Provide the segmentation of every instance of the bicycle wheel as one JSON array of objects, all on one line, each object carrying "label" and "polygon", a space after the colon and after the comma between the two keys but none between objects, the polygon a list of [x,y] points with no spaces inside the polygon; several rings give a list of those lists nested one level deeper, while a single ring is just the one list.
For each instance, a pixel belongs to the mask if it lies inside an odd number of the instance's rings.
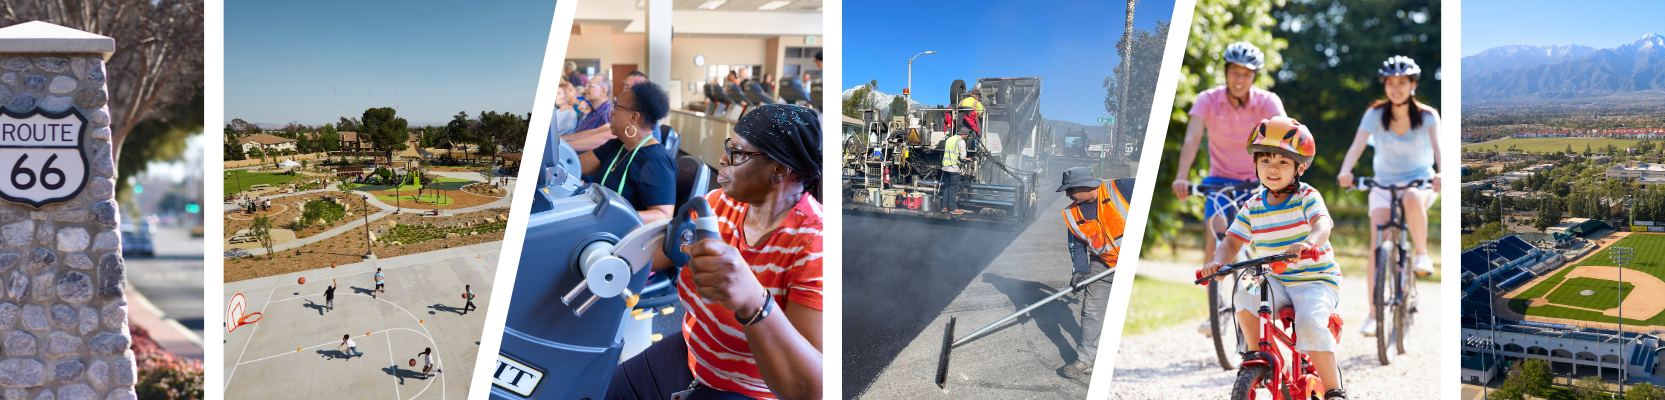
[{"label": "bicycle wheel", "polygon": [[[1398,342],[1400,315],[1396,306],[1397,299],[1399,253],[1394,242],[1388,241],[1386,245],[1378,247],[1377,252],[1372,302],[1377,320],[1376,340],[1379,360],[1382,365],[1390,365],[1394,354],[1389,348]],[[1394,237],[1392,229],[1383,229],[1379,238]]]},{"label": "bicycle wheel", "polygon": [[1255,365],[1241,370],[1238,374],[1231,393],[1231,399],[1236,400],[1253,400],[1256,396],[1255,387],[1257,383],[1267,381],[1271,373],[1271,367],[1264,365]]},{"label": "bicycle wheel", "polygon": [[1398,259],[1400,262],[1397,267],[1396,280],[1397,295],[1394,304],[1396,334],[1394,336],[1394,344],[1398,354],[1406,354],[1405,337],[1407,336],[1414,317],[1415,279],[1414,271],[1409,265],[1405,265],[1404,249],[1408,248],[1408,243],[1401,242]]},{"label": "bicycle wheel", "polygon": [[1236,369],[1241,360],[1241,356],[1238,352],[1242,340],[1236,318],[1235,308],[1230,298],[1235,292],[1236,279],[1230,279],[1231,285],[1227,290],[1226,281],[1212,281],[1208,283],[1208,297],[1211,313],[1209,318],[1212,335],[1218,361],[1223,369],[1227,370]]}]

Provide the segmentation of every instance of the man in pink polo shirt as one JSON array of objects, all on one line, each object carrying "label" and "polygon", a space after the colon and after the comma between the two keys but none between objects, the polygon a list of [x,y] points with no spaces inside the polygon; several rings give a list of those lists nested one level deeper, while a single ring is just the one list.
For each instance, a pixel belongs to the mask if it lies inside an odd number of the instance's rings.
[{"label": "man in pink polo shirt", "polygon": [[[1199,94],[1188,113],[1190,117],[1172,188],[1178,201],[1186,201],[1192,193],[1189,178],[1201,141],[1206,134],[1208,140],[1209,172],[1200,184],[1214,186],[1232,186],[1257,180],[1251,154],[1245,150],[1249,134],[1262,120],[1286,114],[1280,98],[1274,93],[1254,87],[1254,82],[1264,67],[1265,55],[1255,46],[1246,42],[1238,42],[1228,45],[1222,55],[1225,62],[1226,85],[1206,90]],[[1218,196],[1210,196],[1205,200],[1204,219],[1211,235],[1216,240],[1205,240],[1204,254],[1214,254],[1215,244],[1224,234],[1227,221],[1235,216],[1236,207],[1232,203],[1246,197],[1247,191],[1227,191]],[[1211,329],[1206,320],[1200,329],[1206,333]],[[1198,193],[1207,196],[1214,193]]]}]

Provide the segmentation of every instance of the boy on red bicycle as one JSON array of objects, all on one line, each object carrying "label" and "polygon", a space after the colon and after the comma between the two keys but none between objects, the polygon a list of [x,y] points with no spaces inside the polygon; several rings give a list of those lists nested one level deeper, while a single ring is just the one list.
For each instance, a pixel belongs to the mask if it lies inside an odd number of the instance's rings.
[{"label": "boy on red bicycle", "polygon": [[1296,350],[1308,355],[1325,387],[1325,400],[1347,399],[1340,380],[1334,353],[1337,343],[1330,327],[1340,300],[1338,281],[1342,272],[1333,260],[1333,250],[1327,241],[1334,225],[1320,193],[1298,179],[1310,166],[1316,150],[1313,136],[1307,127],[1288,117],[1275,117],[1261,122],[1250,135],[1247,150],[1254,157],[1256,174],[1263,186],[1243,205],[1211,261],[1201,270],[1204,276],[1212,274],[1231,261],[1242,246],[1252,244],[1258,251],[1302,255],[1285,268],[1268,275],[1263,288],[1250,285],[1237,292],[1234,300],[1245,345],[1244,362],[1273,359],[1259,351],[1260,323],[1258,316],[1259,290],[1272,290],[1272,311],[1293,306],[1295,313]]}]

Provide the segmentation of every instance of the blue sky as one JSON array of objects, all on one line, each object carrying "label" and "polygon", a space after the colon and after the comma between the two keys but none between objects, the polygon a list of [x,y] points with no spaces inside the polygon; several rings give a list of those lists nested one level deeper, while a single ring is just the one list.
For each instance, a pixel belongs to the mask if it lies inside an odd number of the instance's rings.
[{"label": "blue sky", "polygon": [[1506,45],[1556,45],[1575,44],[1603,48],[1612,48],[1628,43],[1649,33],[1665,33],[1665,24],[1660,24],[1660,17],[1665,14],[1665,2],[1628,0],[1622,1],[1470,0],[1462,3],[1462,55],[1469,56],[1490,48]]},{"label": "blue sky", "polygon": [[282,123],[294,121],[313,126],[338,121],[332,88],[339,89],[340,115],[357,118],[369,107],[394,107],[397,89],[399,114],[416,126],[447,121],[459,111],[467,111],[471,117],[482,111],[530,112],[556,2],[550,0],[471,2],[412,1],[325,1],[304,0],[275,2],[232,1],[225,4],[225,120],[240,118],[251,123]]},{"label": "blue sky", "polygon": [[[934,50],[939,53],[920,56],[913,64],[914,99],[929,106],[946,103],[951,82],[958,78],[973,84],[977,78],[1042,76],[1042,113],[1048,118],[1098,126],[1096,119],[1104,116],[1102,83],[1119,61],[1115,48],[1124,27],[1125,1],[1081,1],[1062,6],[1050,2],[983,0],[947,2],[851,0],[844,3],[844,86],[840,91],[878,79],[880,92],[899,95],[907,84],[907,60],[921,51]],[[1134,26],[1142,31],[1152,29],[1158,20],[1172,20],[1173,1],[1142,1],[1137,4]]]}]

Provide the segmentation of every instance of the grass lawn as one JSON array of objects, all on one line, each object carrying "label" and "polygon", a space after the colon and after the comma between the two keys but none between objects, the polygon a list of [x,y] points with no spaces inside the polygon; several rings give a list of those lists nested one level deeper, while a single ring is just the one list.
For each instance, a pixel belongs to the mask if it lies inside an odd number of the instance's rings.
[{"label": "grass lawn", "polygon": [[1135,335],[1160,328],[1199,321],[1206,318],[1208,310],[1206,292],[1199,286],[1165,281],[1136,276],[1124,326],[1123,336]]},{"label": "grass lawn", "polygon": [[230,195],[243,191],[256,184],[266,184],[272,186],[276,186],[298,180],[307,178],[307,175],[289,175],[278,173],[259,173],[242,170],[227,171],[229,177],[224,180],[225,186],[224,195]]},{"label": "grass lawn", "polygon": [[[462,187],[477,182],[468,180],[455,178],[439,177],[436,185],[431,185],[426,189],[453,190],[460,190]],[[392,185],[354,185],[348,188],[345,184],[341,187],[348,190],[369,191],[392,191],[396,190]],[[417,185],[404,185],[397,188],[398,191],[409,191],[414,192],[425,187]]]},{"label": "grass lawn", "polygon": [[[1622,283],[1622,291],[1615,285],[1616,281],[1583,277],[1568,279],[1546,297],[1550,302],[1556,304],[1596,310],[1603,310],[1618,307],[1624,297],[1634,289],[1634,285],[1629,283]],[[1581,293],[1586,290],[1593,291],[1592,295],[1585,296]]]},{"label": "grass lawn", "polygon": [[1464,145],[1463,151],[1489,151],[1495,149],[1499,151],[1505,151],[1515,145],[1520,151],[1529,152],[1551,153],[1559,151],[1565,151],[1570,144],[1575,152],[1584,152],[1586,144],[1593,150],[1603,149],[1610,144],[1622,150],[1627,147],[1633,147],[1642,140],[1636,139],[1575,138],[1511,138],[1498,141],[1479,144]]},{"label": "grass lawn", "polygon": [[[418,201],[426,204],[441,205],[446,205],[455,201],[451,198],[446,196],[442,196],[431,193],[422,194],[420,199],[417,198],[413,189],[410,195],[402,195],[398,197],[410,201]],[[377,196],[377,199],[386,203],[393,204],[397,202],[394,196]]]}]

